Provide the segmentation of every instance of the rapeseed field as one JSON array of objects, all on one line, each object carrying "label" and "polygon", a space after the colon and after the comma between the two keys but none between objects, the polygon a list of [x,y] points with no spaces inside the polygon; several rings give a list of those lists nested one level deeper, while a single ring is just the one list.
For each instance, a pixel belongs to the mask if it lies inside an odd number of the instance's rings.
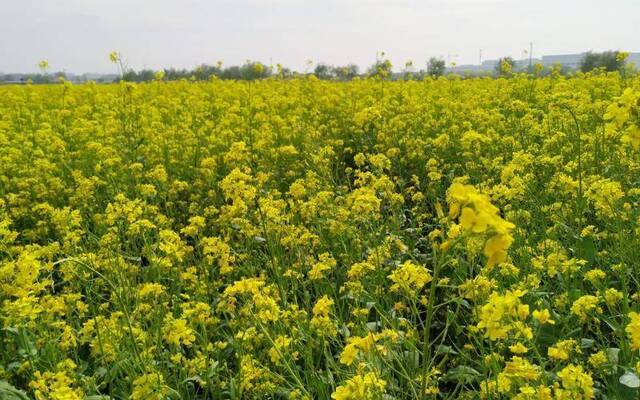
[{"label": "rapeseed field", "polygon": [[447,77],[393,82],[374,78],[332,83],[311,77],[240,82],[216,80],[143,83],[0,86],[0,398],[48,400],[273,399],[636,399],[640,380],[640,78],[632,74],[598,72],[565,77],[556,72],[544,78],[520,73],[500,79]]}]

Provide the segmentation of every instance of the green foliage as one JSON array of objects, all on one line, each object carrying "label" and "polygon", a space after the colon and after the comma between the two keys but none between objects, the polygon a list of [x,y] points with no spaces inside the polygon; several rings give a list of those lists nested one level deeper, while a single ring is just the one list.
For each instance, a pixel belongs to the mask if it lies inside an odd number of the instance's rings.
[{"label": "green foliage", "polygon": [[359,76],[359,67],[354,64],[349,64],[339,67],[334,67],[334,72],[336,76],[339,80],[345,81],[350,80],[358,76]]},{"label": "green foliage", "polygon": [[29,399],[25,392],[16,388],[7,382],[0,379],[0,399],[5,400],[29,400]]},{"label": "green foliage", "polygon": [[377,79],[387,79],[391,77],[392,64],[390,60],[384,57],[386,53],[382,52],[377,55],[376,63],[368,69],[368,76]]},{"label": "green foliage", "polygon": [[606,51],[601,53],[591,52],[586,53],[581,62],[580,69],[583,72],[588,72],[597,69],[603,69],[610,72],[622,70],[625,64],[625,60],[619,56],[621,52],[615,51]]},{"label": "green foliage", "polygon": [[511,75],[515,66],[515,60],[511,57],[507,56],[499,59],[497,65],[496,63],[495,71],[498,76],[506,76]]},{"label": "green foliage", "polygon": [[321,63],[320,63],[318,64],[317,64],[314,70],[314,74],[317,78],[327,80],[333,79],[335,76],[333,68],[329,65]]},{"label": "green foliage", "polygon": [[431,57],[427,64],[427,72],[429,76],[435,77],[439,77],[444,75],[446,67],[445,65],[445,61],[442,59]]}]

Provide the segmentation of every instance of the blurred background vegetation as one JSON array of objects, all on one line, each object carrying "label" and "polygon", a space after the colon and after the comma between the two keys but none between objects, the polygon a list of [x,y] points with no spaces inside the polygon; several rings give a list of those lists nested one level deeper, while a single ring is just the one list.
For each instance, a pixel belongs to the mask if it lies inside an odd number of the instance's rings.
[{"label": "blurred background vegetation", "polygon": [[415,70],[413,62],[407,62],[401,71],[394,72],[390,60],[385,57],[385,53],[378,53],[374,64],[364,71],[354,64],[338,66],[320,62],[314,65],[312,61],[307,62],[308,69],[302,72],[294,71],[281,65],[267,65],[259,61],[248,60],[242,65],[223,66],[222,61],[213,65],[202,64],[193,69],[166,68],[160,71],[150,69],[134,70],[121,63],[117,74],[71,74],[64,72],[49,72],[46,61],[39,63],[40,73],[24,73],[0,74],[0,83],[31,83],[35,84],[54,83],[66,80],[78,83],[92,81],[103,83],[123,81],[134,82],[147,82],[155,80],[182,80],[203,81],[212,79],[233,80],[255,80],[269,78],[292,79],[296,77],[314,75],[318,80],[347,81],[357,78],[375,77],[381,79],[394,80],[423,79],[427,77],[438,78],[452,73],[461,77],[507,77],[514,73],[528,73],[545,76],[554,72],[568,76],[581,72],[585,73],[595,71],[606,72],[631,70],[636,71],[635,64],[627,65],[625,53],[618,51],[592,52],[585,52],[578,68],[571,68],[561,64],[546,66],[533,64],[522,66],[511,57],[499,58],[493,70],[472,72],[457,68],[455,64],[448,65],[443,58],[432,57],[425,62],[425,68]]}]

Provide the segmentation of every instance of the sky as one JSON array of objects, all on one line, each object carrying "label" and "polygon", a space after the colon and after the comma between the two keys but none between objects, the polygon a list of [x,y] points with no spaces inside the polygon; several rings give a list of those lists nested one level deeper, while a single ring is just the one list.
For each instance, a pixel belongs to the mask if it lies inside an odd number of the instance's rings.
[{"label": "sky", "polygon": [[354,63],[363,68],[375,62],[377,52],[384,51],[397,70],[412,60],[417,69],[423,68],[427,59],[434,56],[459,64],[478,64],[481,53],[484,60],[508,56],[526,58],[525,52],[533,42],[533,56],[609,50],[640,51],[640,0],[316,0],[0,0],[0,72],[36,72],[39,60],[48,60],[51,71],[111,73],[117,71],[107,55],[112,51],[119,51],[128,66],[135,69],[192,68],[200,64],[221,61],[226,65],[242,64],[245,60],[255,60],[274,65],[278,63],[303,72],[309,61],[340,65]]}]

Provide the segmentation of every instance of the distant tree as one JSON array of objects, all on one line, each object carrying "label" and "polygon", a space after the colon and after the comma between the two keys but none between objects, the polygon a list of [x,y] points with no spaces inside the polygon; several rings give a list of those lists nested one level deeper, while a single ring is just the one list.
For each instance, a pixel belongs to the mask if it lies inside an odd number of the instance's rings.
[{"label": "distant tree", "polygon": [[334,74],[334,69],[332,66],[322,63],[318,63],[320,64],[317,64],[314,70],[314,74],[317,78],[327,80],[333,79],[335,75]]},{"label": "distant tree", "polygon": [[240,66],[231,66],[226,68],[222,71],[220,76],[222,79],[226,79],[239,80],[243,79],[241,68]]},{"label": "distant tree", "polygon": [[585,54],[580,63],[580,70],[583,72],[588,72],[593,70],[598,67],[601,61],[601,57],[599,53],[595,53],[590,51]]},{"label": "distant tree", "polygon": [[499,59],[497,64],[495,68],[496,74],[499,76],[506,76],[511,75],[514,69],[515,65],[515,60],[511,57],[504,57]]},{"label": "distant tree", "polygon": [[586,53],[581,62],[580,69],[583,72],[588,72],[598,68],[603,68],[607,71],[617,71],[622,70],[626,62],[626,57],[620,57],[621,52],[615,51],[607,51],[599,53],[591,52],[592,51]]},{"label": "distant tree", "polygon": [[288,68],[283,66],[282,64],[278,63],[276,66],[275,76],[280,79],[288,79],[293,77],[293,72]]},{"label": "distant tree", "polygon": [[176,80],[185,79],[189,77],[190,75],[190,71],[183,69],[179,70],[174,68],[170,68],[168,69],[164,69],[165,75],[165,79],[168,80]]},{"label": "distant tree", "polygon": [[241,68],[243,79],[248,80],[256,80],[266,78],[271,75],[271,68],[267,66],[260,62],[247,61]]},{"label": "distant tree", "polygon": [[250,61],[248,60],[241,66],[233,66],[225,68],[219,72],[219,76],[221,79],[242,80],[254,80],[266,78],[271,76],[271,68],[259,62]]},{"label": "distant tree", "polygon": [[368,76],[378,79],[386,79],[391,77],[392,64],[390,60],[384,57],[386,53],[382,52],[377,54],[376,63],[368,69]]},{"label": "distant tree", "polygon": [[67,80],[67,74],[64,72],[60,71],[52,74],[51,75],[53,79],[54,82],[58,82],[62,79]]},{"label": "distant tree", "polygon": [[294,74],[292,70],[288,68],[283,66],[283,65],[278,63],[276,66],[276,76],[280,79],[288,79],[293,78]]},{"label": "distant tree", "polygon": [[221,70],[221,64],[214,65],[200,64],[194,71],[190,73],[190,76],[194,76],[196,80],[209,80],[213,76],[220,76]]},{"label": "distant tree", "polygon": [[153,80],[155,76],[155,71],[148,69],[142,69],[144,70],[137,71],[131,70],[127,70],[123,75],[121,79],[128,82],[144,82]]},{"label": "distant tree", "polygon": [[427,67],[427,73],[432,77],[439,77],[444,75],[446,69],[446,65],[444,60],[436,57],[432,57],[428,60]]},{"label": "distant tree", "polygon": [[349,64],[344,66],[334,67],[334,73],[336,77],[340,80],[345,81],[350,80],[354,78],[359,75],[359,67],[354,64]]},{"label": "distant tree", "polygon": [[405,63],[404,67],[401,72],[401,77],[405,80],[412,80],[416,78],[416,73],[413,61],[410,60],[406,62]]}]

